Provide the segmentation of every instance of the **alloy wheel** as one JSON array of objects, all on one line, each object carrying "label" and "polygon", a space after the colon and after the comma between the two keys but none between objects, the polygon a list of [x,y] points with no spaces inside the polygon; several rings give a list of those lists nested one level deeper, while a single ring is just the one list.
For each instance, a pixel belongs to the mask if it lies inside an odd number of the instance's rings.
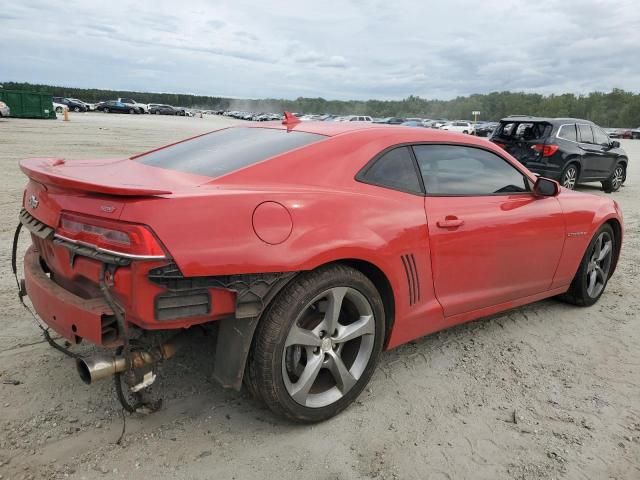
[{"label": "alloy wheel", "polygon": [[316,296],[300,313],[293,324],[286,338],[282,360],[282,372],[286,390],[294,401],[306,407],[319,408],[336,402],[351,390],[363,374],[370,360],[374,347],[376,331],[376,325],[373,310],[368,300],[356,289],[348,287],[334,287]]},{"label": "alloy wheel", "polygon": [[605,287],[608,278],[611,265],[613,250],[613,241],[609,232],[603,230],[599,235],[595,241],[590,259],[586,270],[587,282],[587,294],[592,298],[597,298]]},{"label": "alloy wheel", "polygon": [[566,188],[574,190],[577,178],[577,169],[573,166],[569,166],[565,172],[562,178],[562,185]]},{"label": "alloy wheel", "polygon": [[624,171],[623,167],[619,165],[614,171],[611,181],[612,188],[614,191],[619,189],[620,185],[621,186],[624,179]]}]

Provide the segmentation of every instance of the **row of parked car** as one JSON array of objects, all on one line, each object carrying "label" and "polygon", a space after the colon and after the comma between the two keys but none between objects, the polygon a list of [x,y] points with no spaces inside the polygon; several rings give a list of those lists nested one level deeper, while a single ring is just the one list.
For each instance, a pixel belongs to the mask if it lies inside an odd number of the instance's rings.
[{"label": "row of parked car", "polygon": [[163,115],[192,116],[192,113],[186,109],[181,107],[175,107],[170,105],[153,103],[147,104],[140,103],[131,98],[119,98],[115,100],[104,101],[93,104],[75,98],[59,97],[52,97],[55,113],[62,113],[66,110],[76,112],[99,111],[106,113],[150,114]]},{"label": "row of parked car", "polygon": [[[446,119],[441,119],[390,117],[373,117],[366,115],[353,115],[341,116],[329,114],[320,115],[312,114],[303,114],[293,113],[303,121],[324,121],[347,122],[364,122],[440,129],[481,136],[489,136],[498,124],[495,122],[475,122],[463,120],[450,121]],[[251,121],[270,121],[283,119],[281,114],[260,112],[214,110],[212,111],[203,111],[201,113],[228,116],[233,118]]]},{"label": "row of parked car", "polygon": [[[106,113],[150,114],[161,115],[190,116],[205,114],[229,116],[233,118],[251,121],[277,121],[283,118],[282,114],[265,112],[254,112],[230,110],[191,110],[181,107],[155,103],[145,104],[140,103],[131,98],[121,98],[92,104],[74,98],[60,97],[53,97],[53,102],[56,113],[62,113],[65,109],[76,112],[99,111]],[[467,120],[432,119],[413,117],[373,117],[366,115],[351,115],[343,116],[328,114],[323,115],[294,113],[302,121],[368,122],[375,123],[439,129],[484,137],[490,137],[501,123],[484,121],[474,122]],[[635,129],[621,128],[609,128],[604,130],[609,139],[640,139],[640,127]]]},{"label": "row of parked car", "polygon": [[635,129],[623,128],[607,128],[606,131],[609,137],[619,139],[619,138],[624,139],[640,139],[640,127]]}]

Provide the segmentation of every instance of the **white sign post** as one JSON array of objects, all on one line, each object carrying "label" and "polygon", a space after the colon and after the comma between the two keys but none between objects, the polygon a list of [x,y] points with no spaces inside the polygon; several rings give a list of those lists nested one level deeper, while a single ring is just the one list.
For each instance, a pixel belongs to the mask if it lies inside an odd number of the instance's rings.
[{"label": "white sign post", "polygon": [[474,123],[477,123],[477,120],[478,116],[482,113],[479,111],[472,111],[472,115],[474,116]]}]

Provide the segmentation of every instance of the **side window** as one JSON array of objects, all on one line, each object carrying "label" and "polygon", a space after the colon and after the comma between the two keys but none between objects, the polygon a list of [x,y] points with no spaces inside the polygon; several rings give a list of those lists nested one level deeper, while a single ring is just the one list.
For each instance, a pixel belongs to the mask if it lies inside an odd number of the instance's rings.
[{"label": "side window", "polygon": [[357,178],[369,183],[394,189],[414,193],[422,193],[421,187],[411,154],[408,147],[399,147],[389,151],[376,160],[364,173]]},{"label": "side window", "polygon": [[579,141],[585,143],[594,143],[593,134],[590,125],[584,124],[578,124]]},{"label": "side window", "polygon": [[594,139],[594,143],[601,145],[608,145],[610,142],[608,135],[601,129],[598,127],[592,126],[592,128]]},{"label": "side window", "polygon": [[558,137],[563,139],[572,141],[576,142],[577,140],[576,127],[573,123],[569,125],[562,125],[558,133]]},{"label": "side window", "polygon": [[488,151],[476,148],[448,145],[415,145],[414,149],[424,181],[427,195],[461,195],[476,196],[525,192],[530,191],[530,182],[526,177],[504,159]]}]

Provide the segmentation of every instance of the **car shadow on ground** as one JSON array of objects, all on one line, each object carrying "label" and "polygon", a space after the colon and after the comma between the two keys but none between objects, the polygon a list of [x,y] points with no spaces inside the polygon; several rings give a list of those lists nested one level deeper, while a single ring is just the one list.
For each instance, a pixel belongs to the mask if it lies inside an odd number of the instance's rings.
[{"label": "car shadow on ground", "polygon": [[[174,416],[181,417],[185,415],[198,423],[215,416],[214,423],[233,423],[233,429],[254,428],[258,425],[268,428],[272,434],[280,434],[306,427],[282,419],[271,412],[265,405],[254,399],[244,388],[239,392],[224,389],[213,379],[212,348],[211,338],[198,336],[190,339],[189,345],[160,367],[159,380],[155,388],[165,401],[162,411],[149,415],[134,415],[144,424],[139,426],[144,430],[148,420],[151,426],[157,424],[152,418],[157,415],[163,417],[163,422],[174,422]],[[528,322],[535,319],[537,328],[546,329],[552,327],[557,310],[575,308],[553,299],[548,299],[529,305],[457,326],[413,341],[388,352],[384,352],[370,385],[360,397],[361,401],[350,407],[343,415],[361,408],[368,410],[368,402],[376,402],[376,396],[396,392],[404,381],[411,382],[403,373],[399,378],[392,378],[395,364],[399,362],[405,365],[419,359],[428,366],[432,363],[430,358],[443,352],[445,348],[455,362],[465,354],[464,344],[476,341],[489,342],[491,338],[500,338],[504,336],[505,322]],[[94,395],[89,388],[87,395]],[[441,402],[448,402],[446,396]]]}]

